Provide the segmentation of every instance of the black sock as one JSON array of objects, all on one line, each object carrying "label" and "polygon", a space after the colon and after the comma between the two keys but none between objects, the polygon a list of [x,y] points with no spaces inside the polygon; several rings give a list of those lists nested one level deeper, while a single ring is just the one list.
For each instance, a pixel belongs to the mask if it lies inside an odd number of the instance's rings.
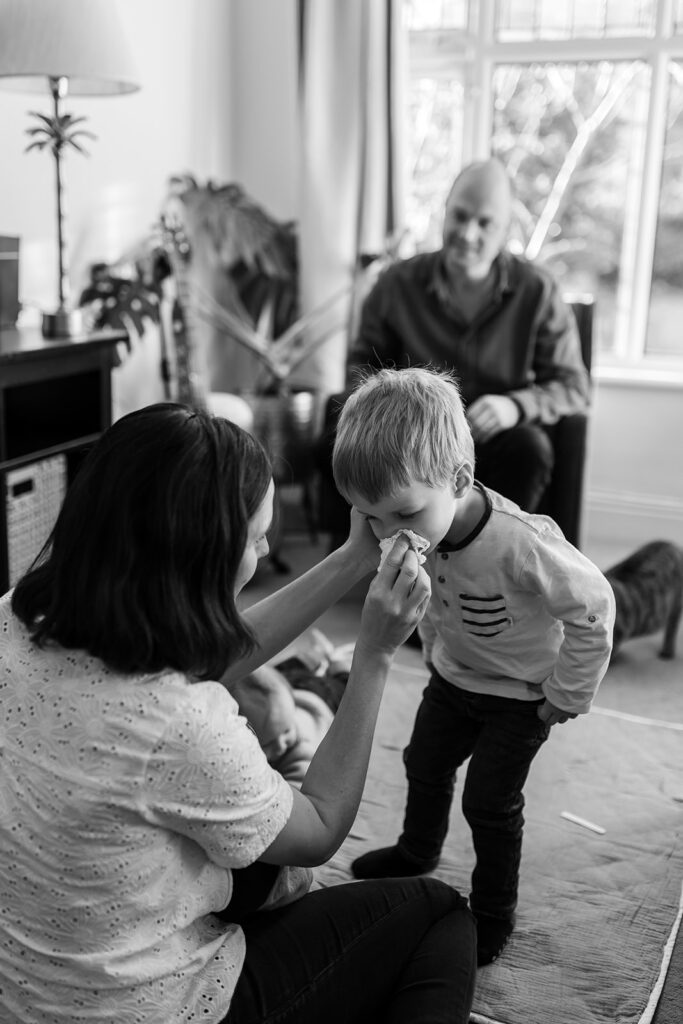
[{"label": "black sock", "polygon": [[496,960],[506,945],[514,929],[514,918],[499,918],[475,912],[475,916],[477,924],[477,960],[479,968]]}]

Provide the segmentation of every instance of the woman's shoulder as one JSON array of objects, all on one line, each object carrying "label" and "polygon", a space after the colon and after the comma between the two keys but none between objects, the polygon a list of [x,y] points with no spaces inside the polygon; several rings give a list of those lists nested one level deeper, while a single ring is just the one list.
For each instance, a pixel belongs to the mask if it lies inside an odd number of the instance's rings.
[{"label": "woman's shoulder", "polygon": [[239,712],[238,704],[222,684],[211,681],[192,681],[177,673],[170,673],[159,679],[159,689],[153,694],[156,707],[163,717],[165,724],[160,742],[167,754],[171,748],[186,750],[190,749],[219,751],[230,760],[245,758],[251,759],[261,751],[253,731]]},{"label": "woman's shoulder", "polygon": [[5,644],[21,642],[25,644],[30,643],[29,631],[22,621],[15,614],[12,609],[12,600],[13,590],[10,590],[0,598],[0,642]]}]

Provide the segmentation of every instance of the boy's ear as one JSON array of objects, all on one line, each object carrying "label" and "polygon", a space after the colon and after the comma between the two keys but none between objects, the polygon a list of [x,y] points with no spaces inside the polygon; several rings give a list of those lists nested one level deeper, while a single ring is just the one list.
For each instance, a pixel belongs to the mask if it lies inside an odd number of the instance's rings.
[{"label": "boy's ear", "polygon": [[463,498],[469,491],[472,487],[474,482],[474,474],[473,467],[470,463],[466,461],[460,467],[456,475],[454,485],[454,493],[456,498]]}]

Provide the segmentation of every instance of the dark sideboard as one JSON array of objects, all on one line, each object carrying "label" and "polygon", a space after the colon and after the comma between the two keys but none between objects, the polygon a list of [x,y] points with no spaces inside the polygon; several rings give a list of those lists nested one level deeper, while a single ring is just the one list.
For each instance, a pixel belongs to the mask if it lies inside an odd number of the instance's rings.
[{"label": "dark sideboard", "polygon": [[0,595],[13,586],[41,548],[53,525],[67,487],[87,449],[111,423],[111,370],[117,361],[116,347],[128,338],[125,331],[103,330],[68,339],[49,340],[42,337],[40,329],[0,328]]}]

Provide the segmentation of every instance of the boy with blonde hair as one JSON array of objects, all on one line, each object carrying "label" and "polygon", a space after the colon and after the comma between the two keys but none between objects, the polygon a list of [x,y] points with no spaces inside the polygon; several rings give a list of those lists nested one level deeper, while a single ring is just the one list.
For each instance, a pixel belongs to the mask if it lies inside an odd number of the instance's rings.
[{"label": "boy with blonde hair", "polygon": [[471,830],[476,857],[469,901],[478,923],[478,965],[496,960],[514,929],[523,831],[524,787],[532,761],[554,725],[587,712],[609,663],[614,615],[614,595],[602,572],[566,540],[551,518],[530,514],[475,480],[473,442],[455,380],[447,374],[422,369],[382,370],[364,380],[347,400],[339,420],[333,458],[334,479],[341,494],[367,518],[378,540],[406,528],[430,541],[425,566],[433,583],[431,601],[419,628],[425,660],[431,673],[404,756],[409,788],[402,832],[396,845],[359,856],[351,868],[358,879],[427,873],[437,867],[448,826],[457,768],[469,758],[461,808]]}]

